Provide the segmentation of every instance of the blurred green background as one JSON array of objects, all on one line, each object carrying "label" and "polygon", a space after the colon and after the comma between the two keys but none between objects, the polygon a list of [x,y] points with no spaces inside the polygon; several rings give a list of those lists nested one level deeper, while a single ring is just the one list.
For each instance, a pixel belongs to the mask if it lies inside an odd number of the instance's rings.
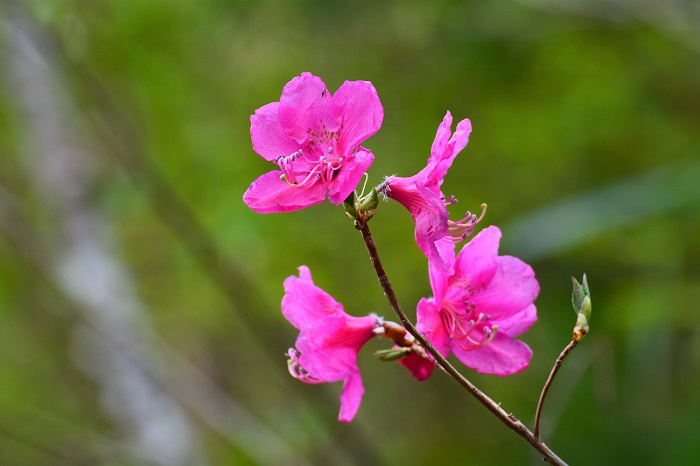
[{"label": "blurred green background", "polygon": [[[349,425],[337,423],[339,384],[305,385],[288,376],[284,354],[297,335],[281,315],[282,281],[305,263],[317,282],[356,316],[374,312],[392,319],[358,233],[340,208],[327,203],[287,215],[256,215],[241,202],[248,184],[273,166],[252,152],[248,117],[261,105],[278,100],[284,84],[305,70],[321,77],[332,92],[346,80],[371,80],[386,111],[382,130],[363,144],[375,153],[371,184],[390,174],[411,175],[424,166],[436,129],[446,110],[473,123],[471,142],[454,164],[442,188],[461,202],[451,208],[453,218],[488,202],[485,224],[500,225],[504,234],[501,251],[532,263],[540,282],[539,321],[523,338],[535,352],[529,369],[505,379],[462,370],[474,383],[531,427],[540,389],[556,357],[570,339],[575,317],[570,306],[570,275],[588,274],[593,298],[592,332],[563,365],[543,413],[543,437],[569,464],[700,464],[700,336],[697,316],[700,288],[700,11],[697,1],[421,1],[47,0],[1,0],[0,13],[0,465],[449,464],[480,465],[542,464],[534,452],[450,379],[439,372],[421,384],[396,364],[378,362],[370,354],[385,345],[372,341],[359,358],[366,392],[357,418]],[[403,306],[412,316],[418,299],[430,295],[426,260],[414,243],[411,218],[398,203],[383,203],[371,225],[388,274]]]}]

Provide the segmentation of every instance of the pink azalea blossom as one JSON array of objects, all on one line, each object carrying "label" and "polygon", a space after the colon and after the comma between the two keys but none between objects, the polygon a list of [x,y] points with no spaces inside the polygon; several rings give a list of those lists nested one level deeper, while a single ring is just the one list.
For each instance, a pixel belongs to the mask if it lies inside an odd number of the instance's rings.
[{"label": "pink azalea blossom", "polygon": [[374,336],[373,330],[381,325],[378,317],[372,315],[360,318],[351,316],[345,313],[342,305],[313,283],[310,271],[307,266],[300,266],[299,277],[289,276],[284,283],[285,294],[282,301],[282,313],[289,322],[300,331],[294,348],[290,349],[288,365],[291,375],[304,382],[312,384],[327,382],[344,381],[343,389],[340,397],[341,407],[338,420],[342,422],[350,422],[354,417],[360,405],[364,390],[357,363],[357,355],[362,346]]},{"label": "pink azalea blossom", "polygon": [[[417,307],[417,328],[434,346],[445,358],[452,352],[465,365],[479,372],[504,376],[519,372],[528,366],[532,353],[526,344],[513,338],[529,329],[537,319],[534,301],[539,291],[539,285],[530,266],[517,258],[509,256],[497,256],[501,233],[497,227],[492,226],[483,230],[464,246],[455,258],[454,243],[438,242],[441,254],[449,259],[449,266],[456,271],[453,275],[445,273],[441,267],[433,261],[429,261],[429,274],[434,297],[421,300]],[[433,362],[414,354],[399,361],[419,380],[425,380],[430,374],[434,366]]]},{"label": "pink azalea blossom", "polygon": [[291,80],[284,88],[280,100],[261,107],[251,117],[251,136],[254,150],[265,159],[278,165],[279,169],[264,174],[252,183],[244,195],[244,202],[253,210],[260,213],[289,212],[322,202],[327,196],[333,204],[340,205],[356,187],[374,159],[373,153],[358,145],[379,130],[383,119],[383,109],[372,83],[364,81],[346,81],[332,96],[320,78],[306,72]]},{"label": "pink azalea blossom", "polygon": [[400,203],[407,208],[415,222],[415,238],[419,247],[431,262],[445,272],[453,272],[448,266],[449,261],[448,257],[441,257],[437,242],[443,240],[458,242],[466,238],[480,219],[468,212],[462,220],[450,222],[446,205],[456,203],[454,196],[446,199],[440,189],[443,180],[454,159],[467,144],[471,130],[470,120],[464,119],[458,123],[455,133],[451,133],[452,116],[448,110],[438,129],[426,167],[414,176],[406,178],[391,175],[378,187],[378,191]]}]

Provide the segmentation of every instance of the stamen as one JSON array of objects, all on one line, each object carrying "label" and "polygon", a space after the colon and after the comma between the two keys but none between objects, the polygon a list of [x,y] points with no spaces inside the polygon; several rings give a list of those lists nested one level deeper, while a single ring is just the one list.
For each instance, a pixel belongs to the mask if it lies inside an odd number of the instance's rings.
[{"label": "stamen", "polygon": [[457,243],[462,241],[472,234],[475,227],[485,216],[487,206],[485,203],[481,205],[482,212],[478,219],[475,214],[467,212],[465,217],[458,221],[452,221],[448,220],[448,234],[443,238],[444,240]]},{"label": "stamen", "polygon": [[286,178],[285,174],[281,175],[280,178],[281,179],[286,182],[287,185],[291,187],[300,187],[305,185],[312,177],[315,173],[318,168],[319,168],[320,164],[315,166],[303,181],[299,183],[290,183]]},{"label": "stamen", "polygon": [[323,383],[323,381],[312,376],[302,367],[300,359],[300,353],[294,348],[290,348],[286,354],[289,358],[287,362],[289,374],[296,379],[306,383],[313,384]]}]

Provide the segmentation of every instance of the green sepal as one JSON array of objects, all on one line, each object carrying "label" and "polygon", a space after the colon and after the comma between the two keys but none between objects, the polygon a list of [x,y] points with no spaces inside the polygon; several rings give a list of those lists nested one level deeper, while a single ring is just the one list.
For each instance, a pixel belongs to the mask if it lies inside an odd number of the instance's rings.
[{"label": "green sepal", "polygon": [[373,352],[373,356],[383,361],[394,361],[406,357],[410,352],[410,348],[390,348],[392,349],[379,350],[374,353]]}]

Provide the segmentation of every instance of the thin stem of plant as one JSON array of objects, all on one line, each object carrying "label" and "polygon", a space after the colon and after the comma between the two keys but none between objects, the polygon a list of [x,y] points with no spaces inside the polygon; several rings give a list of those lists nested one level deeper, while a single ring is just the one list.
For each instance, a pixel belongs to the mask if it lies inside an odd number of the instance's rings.
[{"label": "thin stem of plant", "polygon": [[355,228],[361,232],[378,280],[390,305],[406,329],[426,350],[434,358],[437,365],[464,388],[500,420],[507,426],[543,455],[544,460],[554,465],[561,466],[568,466],[547,445],[529,431],[525,425],[511,413],[508,413],[497,403],[481,391],[467,379],[438,352],[434,347],[415,327],[410,321],[399,304],[390,282],[385,273],[369,228],[366,222],[361,220],[355,220]]},{"label": "thin stem of plant", "polygon": [[568,354],[579,342],[575,340],[572,340],[561,353],[557,359],[544,386],[539,399],[536,411],[534,429],[534,435],[536,439],[540,438],[539,432],[540,430],[540,418],[545,397],[552,383],[555,376],[562,365],[564,359]]}]

